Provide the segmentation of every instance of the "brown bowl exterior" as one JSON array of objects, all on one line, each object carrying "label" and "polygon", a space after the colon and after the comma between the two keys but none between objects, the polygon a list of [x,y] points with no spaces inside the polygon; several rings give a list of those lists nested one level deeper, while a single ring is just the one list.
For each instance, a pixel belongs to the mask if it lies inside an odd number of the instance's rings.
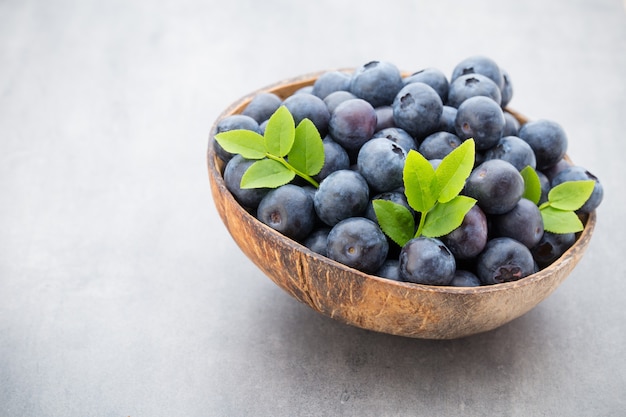
[{"label": "brown bowl exterior", "polygon": [[[566,278],[581,258],[589,243],[595,226],[596,216],[594,211],[585,220],[585,228],[579,235],[576,243],[555,263],[539,272],[515,282],[469,288],[431,286],[394,281],[366,274],[319,255],[265,225],[242,208],[227,189],[222,177],[223,162],[214,153],[213,139],[217,122],[211,130],[207,158],[210,183],[215,205],[223,222],[239,247],[272,281],[295,298],[318,312],[344,323],[369,330],[408,337],[428,339],[454,339],[492,330],[526,313],[551,294]],[[257,92],[273,92],[284,99],[300,88],[313,84],[321,72],[287,80],[257,91],[237,101],[221,114],[217,121],[229,115],[240,113]],[[526,121],[521,115],[511,111],[522,123]]]}]

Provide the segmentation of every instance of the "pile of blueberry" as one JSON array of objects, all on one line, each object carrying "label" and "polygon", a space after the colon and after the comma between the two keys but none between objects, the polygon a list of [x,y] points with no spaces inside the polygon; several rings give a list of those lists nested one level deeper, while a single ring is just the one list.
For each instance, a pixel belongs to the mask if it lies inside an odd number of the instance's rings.
[{"label": "pile of blueberry", "polygon": [[[213,141],[217,155],[225,162],[224,181],[239,203],[264,223],[322,255],[367,273],[394,280],[434,285],[473,286],[493,284],[520,279],[548,266],[561,256],[577,239],[574,233],[545,232],[538,205],[524,198],[524,181],[520,171],[528,165],[535,169],[541,181],[542,201],[546,200],[550,188],[563,182],[577,180],[595,180],[594,192],[577,214],[590,213],[601,203],[603,191],[598,179],[581,167],[572,165],[566,160],[567,136],[559,124],[544,119],[521,124],[506,108],[511,99],[513,90],[509,75],[491,59],[483,56],[474,56],[461,61],[454,69],[450,78],[437,69],[431,67],[405,77],[391,62],[372,61],[350,72],[330,71],[322,74],[312,86],[306,87],[283,99],[271,93],[258,93],[240,114],[228,116],[218,123],[217,132],[246,128],[263,134],[268,119],[282,104],[290,111],[296,123],[307,117],[315,124],[323,139],[325,159],[323,169],[314,177],[319,183],[319,189],[297,179],[276,189],[241,189],[241,176],[253,162],[227,152]],[[389,200],[409,207],[403,189],[403,167],[409,150],[418,151],[435,166],[454,149],[470,137],[475,141],[476,161],[462,193],[478,200],[458,228],[439,238],[419,237],[400,247],[382,232],[372,206],[374,199]]]}]

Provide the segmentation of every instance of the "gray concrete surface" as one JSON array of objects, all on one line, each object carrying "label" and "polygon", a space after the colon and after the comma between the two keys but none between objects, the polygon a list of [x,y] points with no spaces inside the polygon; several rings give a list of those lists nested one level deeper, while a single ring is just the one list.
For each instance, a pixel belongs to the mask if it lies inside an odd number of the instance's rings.
[{"label": "gray concrete surface", "polygon": [[[540,1],[308,1],[78,1],[0,0],[0,416],[126,417],[161,416],[623,416],[626,405],[626,329],[624,247],[624,125],[626,118],[626,10],[622,0]],[[286,77],[329,68],[356,66],[374,59],[388,60],[408,71],[434,65],[449,74],[457,61],[474,54],[488,54],[508,70],[516,88],[511,106],[533,118],[550,118],[564,125],[570,137],[570,156],[602,178],[606,193],[591,246],[579,266],[556,292],[530,313],[490,333],[452,341],[412,340],[350,328],[315,313],[283,293],[240,253],[218,218],[210,194],[204,160],[208,131],[220,111],[242,95]]]}]

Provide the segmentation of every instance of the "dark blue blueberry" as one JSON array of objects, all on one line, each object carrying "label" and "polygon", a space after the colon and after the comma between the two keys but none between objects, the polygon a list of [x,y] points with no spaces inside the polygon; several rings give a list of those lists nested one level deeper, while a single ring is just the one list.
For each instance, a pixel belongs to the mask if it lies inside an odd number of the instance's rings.
[{"label": "dark blue blueberry", "polygon": [[532,274],[536,271],[534,259],[529,249],[521,243],[513,239],[506,237],[500,237],[489,240],[483,252],[479,255],[476,266],[477,276],[483,284],[488,285],[514,281],[518,280]]},{"label": "dark blue blueberry", "polygon": [[330,118],[330,113],[326,105],[323,100],[316,96],[311,94],[295,94],[284,100],[283,105],[289,110],[293,117],[296,125],[298,125],[303,119],[308,118],[316,127],[322,137],[326,135]]},{"label": "dark blue blueberry", "polygon": [[539,177],[541,188],[541,195],[539,200],[538,205],[540,205],[548,200],[548,194],[550,190],[551,186],[550,180],[548,178],[544,173],[540,171],[536,171],[538,177]]},{"label": "dark blue blueberry", "polygon": [[529,143],[535,154],[537,163],[537,169],[542,170],[548,169],[558,163],[566,154],[568,144],[568,140],[565,132],[560,125],[555,122],[544,120],[529,121],[521,127],[518,134],[519,137]]},{"label": "dark blue blueberry", "polygon": [[414,214],[414,210],[410,207],[407,201],[406,197],[404,193],[400,191],[391,191],[378,194],[372,197],[369,203],[363,216],[377,223],[379,223],[373,207],[372,201],[377,200],[381,200],[390,201],[403,206],[409,210],[410,212]]},{"label": "dark blue blueberry", "polygon": [[331,114],[336,108],[339,104],[347,100],[358,98],[351,93],[347,91],[337,91],[332,93],[331,93],[324,98],[324,101],[328,109]]},{"label": "dark blue blueberry", "polygon": [[533,169],[536,168],[536,160],[534,152],[528,143],[516,136],[505,136],[500,139],[496,145],[485,152],[485,160],[496,159],[500,159],[509,162],[520,171],[527,166],[531,166]]},{"label": "dark blue blueberry", "polygon": [[541,170],[546,176],[550,182],[562,171],[572,166],[572,163],[566,159],[562,159],[554,165],[549,168]]},{"label": "dark blue blueberry", "polygon": [[393,118],[393,108],[389,105],[381,106],[374,108],[377,116],[377,124],[375,130],[378,131],[386,128],[390,128],[395,127],[395,122]]},{"label": "dark blue blueberry", "polygon": [[503,237],[510,237],[520,242],[529,248],[531,248],[537,244],[541,238],[544,232],[543,222],[541,214],[536,204],[525,198],[522,198],[513,209],[503,214],[492,216],[492,225],[497,235]]},{"label": "dark blue blueberry", "polygon": [[241,155],[234,155],[226,165],[224,172],[224,180],[227,188],[235,198],[244,208],[251,209],[256,209],[263,197],[269,192],[269,188],[261,188],[243,189],[240,187],[241,179],[246,170],[256,161],[243,158]]},{"label": "dark blue blueberry", "polygon": [[465,216],[460,226],[448,234],[441,237],[442,241],[458,260],[462,260],[473,259],[481,253],[487,243],[488,237],[488,225],[486,216],[479,206],[474,205]]},{"label": "dark blue blueberry", "polygon": [[504,110],[505,124],[504,128],[501,136],[518,136],[519,130],[521,126],[517,118],[512,114]]},{"label": "dark blue blueberry", "polygon": [[499,89],[503,89],[505,81],[499,66],[493,59],[485,56],[475,55],[477,56],[471,56],[463,60],[456,65],[451,76],[451,82],[463,75],[472,74],[479,74],[487,77],[493,81],[497,85]]},{"label": "dark blue blueberry", "polygon": [[279,108],[282,103],[282,99],[273,93],[263,92],[254,96],[250,102],[242,112],[242,114],[254,118],[258,123],[262,123],[270,118],[271,115]]},{"label": "dark blue blueberry", "polygon": [[552,187],[568,181],[574,181],[591,180],[595,181],[593,192],[585,204],[577,211],[581,213],[590,213],[596,209],[601,203],[603,199],[603,187],[598,178],[587,170],[580,166],[570,166],[562,171],[554,177],[551,183]]},{"label": "dark blue blueberry", "polygon": [[439,131],[445,131],[451,133],[456,134],[455,121],[456,120],[457,108],[448,105],[444,105],[442,113],[439,124],[436,130]]},{"label": "dark blue blueberry", "polygon": [[455,121],[455,125],[457,136],[463,140],[473,138],[477,150],[486,150],[496,145],[502,136],[502,132],[504,128],[505,122],[503,111],[498,104],[489,98],[481,96],[476,96],[466,100],[459,106]]},{"label": "dark blue blueberry", "polygon": [[439,239],[424,237],[419,237],[411,240],[405,244],[400,253],[399,261],[400,275],[402,280],[419,284],[434,285],[449,285],[453,278],[456,268],[455,258],[447,247]]},{"label": "dark blue blueberry", "polygon": [[490,79],[479,74],[470,74],[460,76],[450,84],[448,96],[447,105],[457,108],[466,100],[472,97],[481,96],[490,98],[496,102],[500,107],[501,103],[501,92],[497,85]]},{"label": "dark blue blueberry", "polygon": [[368,219],[360,217],[352,217],[341,221],[332,228],[328,236],[327,249],[327,256],[331,259],[366,273],[374,273],[381,267],[387,257],[388,249],[388,245],[386,237],[377,224]]},{"label": "dark blue blueberry", "polygon": [[385,138],[373,138],[364,144],[360,149],[357,160],[357,167],[358,171],[366,180],[372,190],[379,193],[393,190],[403,185],[403,172],[406,155],[406,151],[400,146]]},{"label": "dark blue blueberry", "polygon": [[503,214],[513,209],[522,197],[524,190],[524,181],[520,173],[513,165],[506,161],[497,159],[485,161],[473,170],[466,182],[464,190],[465,195],[475,198],[481,209],[487,214]]},{"label": "dark blue blueberry", "polygon": [[330,94],[337,91],[348,91],[349,89],[351,77],[349,74],[339,71],[330,71],[322,74],[314,83],[312,91],[312,94],[317,96],[322,99],[324,99]]},{"label": "dark blue blueberry", "polygon": [[333,172],[344,169],[348,169],[350,166],[350,160],[348,154],[344,148],[333,140],[329,135],[323,141],[324,155],[325,157],[323,166],[320,172],[315,177],[316,181],[321,181]]},{"label": "dark blue blueberry", "polygon": [[[240,114],[234,114],[236,115],[231,115],[224,118],[219,121],[216,127],[216,133],[219,133],[234,130],[249,130],[259,132],[259,123],[251,117]],[[218,157],[225,162],[229,161],[234,155],[225,150],[214,140],[214,148]]]},{"label": "dark blue blueberry", "polygon": [[369,188],[367,182],[358,172],[351,170],[339,170],[332,173],[321,182],[314,198],[314,204],[315,210],[320,219],[329,226],[333,226],[342,220],[347,218],[361,215],[365,210],[369,201]]},{"label": "dark blue blueberry", "polygon": [[554,262],[562,255],[575,243],[576,237],[574,233],[558,234],[546,231],[540,240],[531,250],[534,258],[540,268],[545,268]]},{"label": "dark blue blueberry", "polygon": [[352,77],[350,85],[350,90],[354,95],[367,101],[374,107],[389,105],[393,102],[394,98],[403,85],[401,74],[398,68],[394,65],[388,62],[382,61],[372,61],[356,69]]},{"label": "dark blue blueberry", "polygon": [[386,259],[383,265],[373,274],[377,276],[395,281],[402,281],[400,276],[399,265],[399,260],[395,259]]},{"label": "dark blue blueberry", "polygon": [[447,99],[448,95],[449,83],[445,74],[440,70],[436,68],[425,68],[406,77],[403,80],[404,85],[414,82],[422,82],[432,87],[438,94],[444,103]]},{"label": "dark blue blueberry", "polygon": [[374,107],[369,103],[362,99],[347,100],[339,104],[332,113],[329,125],[329,131],[332,138],[347,150],[358,150],[364,143],[370,139],[375,131],[377,123],[377,117]]},{"label": "dark blue blueberry", "polygon": [[390,127],[378,131],[374,133],[373,138],[383,137],[393,142],[402,147],[407,154],[411,149],[417,150],[417,146],[415,141],[412,136],[402,129],[395,127]]},{"label": "dark blue blueberry", "polygon": [[308,236],[313,229],[315,224],[315,214],[311,197],[304,189],[296,185],[290,184],[286,184],[268,192],[260,202],[257,211],[257,217],[260,221],[288,237],[297,241],[301,240]]},{"label": "dark blue blueberry", "polygon": [[420,145],[418,151],[427,159],[442,159],[459,146],[462,142],[456,135],[448,132],[436,132],[426,137]]},{"label": "dark blue blueberry", "polygon": [[452,280],[450,284],[451,286],[460,287],[476,287],[481,285],[479,278],[473,273],[469,271],[465,270],[459,270],[457,269]]},{"label": "dark blue blueberry", "polygon": [[426,84],[418,82],[408,84],[400,90],[396,96],[392,105],[394,115],[394,119],[396,126],[406,131],[419,141],[436,130],[440,122],[443,109],[443,104],[440,97],[434,89]]},{"label": "dark blue blueberry", "polygon": [[507,71],[501,69],[502,74],[503,78],[503,85],[501,89],[501,97],[502,95],[501,106],[504,108],[509,104],[513,96],[513,85],[511,81],[510,77]]},{"label": "dark blue blueberry", "polygon": [[323,256],[327,256],[327,247],[328,235],[331,229],[327,227],[323,227],[316,229],[307,236],[303,242],[304,246],[305,246],[312,251],[317,253]]}]

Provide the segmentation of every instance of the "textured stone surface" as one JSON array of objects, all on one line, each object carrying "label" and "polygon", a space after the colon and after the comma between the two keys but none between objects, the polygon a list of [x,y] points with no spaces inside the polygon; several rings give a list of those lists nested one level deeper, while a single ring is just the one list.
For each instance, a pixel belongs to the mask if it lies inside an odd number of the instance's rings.
[{"label": "textured stone surface", "polygon": [[[403,0],[390,4],[371,1],[139,1],[63,1],[0,1],[0,416],[161,416],[456,415],[620,415],[626,407],[626,311],[623,307],[626,271],[621,261],[626,232],[623,220],[623,122],[626,116],[626,10],[619,0],[577,2],[532,0],[512,3],[492,0],[421,2]],[[511,106],[531,118],[551,118],[564,126],[570,139],[569,155],[604,180],[605,197],[591,244],[575,271],[549,298],[527,314],[491,332],[457,340],[431,341],[384,335],[347,326],[311,310],[282,291],[242,254],[226,231],[214,207],[207,178],[205,153],[209,128],[223,109],[245,94],[282,79],[327,68],[356,66],[374,59],[389,60],[408,72],[432,65],[450,74],[456,62],[476,52],[491,56],[510,73],[515,89]]]}]

